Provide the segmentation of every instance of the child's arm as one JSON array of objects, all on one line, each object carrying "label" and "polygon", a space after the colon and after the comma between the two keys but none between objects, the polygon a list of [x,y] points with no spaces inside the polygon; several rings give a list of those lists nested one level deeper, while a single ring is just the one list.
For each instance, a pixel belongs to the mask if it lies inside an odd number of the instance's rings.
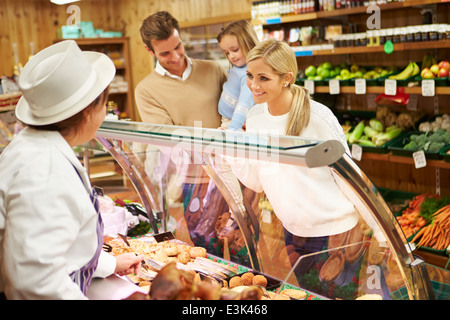
[{"label": "child's arm", "polygon": [[230,130],[241,130],[246,120],[247,114],[250,109],[254,104],[254,102],[252,94],[246,83],[246,76],[241,79],[241,88],[238,101],[231,120],[229,127]]}]

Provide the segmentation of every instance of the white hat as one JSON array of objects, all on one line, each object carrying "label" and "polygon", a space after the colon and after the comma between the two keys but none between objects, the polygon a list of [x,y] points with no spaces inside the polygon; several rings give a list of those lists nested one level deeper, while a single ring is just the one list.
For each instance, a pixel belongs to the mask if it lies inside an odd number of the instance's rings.
[{"label": "white hat", "polygon": [[111,59],[104,54],[96,52],[82,51],[74,40],[66,40],[45,48],[33,57],[24,67],[19,77],[18,84],[22,95],[16,107],[16,117],[25,124],[34,125],[45,125],[55,123],[69,118],[82,110],[97,98],[107,87],[113,79],[116,69]]}]

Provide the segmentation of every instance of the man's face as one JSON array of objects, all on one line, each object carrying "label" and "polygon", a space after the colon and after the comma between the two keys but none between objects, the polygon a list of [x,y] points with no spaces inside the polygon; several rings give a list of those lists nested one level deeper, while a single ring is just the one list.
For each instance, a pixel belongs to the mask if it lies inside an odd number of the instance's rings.
[{"label": "man's face", "polygon": [[164,40],[152,40],[151,43],[154,51],[148,50],[158,60],[162,67],[172,74],[174,75],[181,76],[186,68],[187,64],[186,63],[184,46],[183,45],[178,31],[175,28],[173,33],[168,39]]}]

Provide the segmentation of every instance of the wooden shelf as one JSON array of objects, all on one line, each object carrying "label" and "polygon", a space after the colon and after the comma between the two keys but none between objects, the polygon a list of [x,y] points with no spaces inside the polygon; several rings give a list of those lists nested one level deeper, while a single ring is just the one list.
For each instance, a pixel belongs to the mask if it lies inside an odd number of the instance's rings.
[{"label": "wooden shelf", "polygon": [[[311,51],[312,56],[334,55],[353,54],[381,53],[380,52],[384,53],[384,45],[370,47],[369,46],[351,47],[340,47],[332,49],[322,50],[315,50]],[[394,48],[393,52],[397,52],[415,50],[424,50],[435,49],[450,48],[450,40],[440,40],[438,41],[430,41],[416,42],[398,43],[394,44]]]},{"label": "wooden shelf", "polygon": [[[361,7],[338,9],[331,11],[320,11],[309,13],[302,14],[298,15],[282,16],[279,20],[279,22],[266,24],[266,21],[257,20],[253,20],[252,23],[254,25],[264,24],[262,25],[279,24],[297,22],[304,21],[308,21],[333,17],[350,15],[366,13],[367,7],[362,5]],[[378,4],[377,6],[381,11],[398,9],[410,7],[421,6],[433,4],[448,4],[450,1],[440,0],[409,0],[405,1],[392,2],[383,4]]]},{"label": "wooden shelf", "polygon": [[[385,92],[384,86],[367,86],[366,89],[366,93],[372,93],[381,94]],[[408,94],[415,94],[422,95],[422,87],[404,87],[404,92]],[[450,87],[435,87],[435,95],[450,95]],[[355,94],[355,86],[340,86],[340,93],[348,93]],[[314,90],[317,93],[329,93],[329,86],[315,86]]]},{"label": "wooden shelf", "polygon": [[251,16],[250,12],[246,13],[230,15],[229,15],[217,17],[213,17],[205,18],[200,20],[186,21],[180,22],[180,28],[184,28],[199,27],[209,25],[219,24],[223,23],[227,23],[242,19],[245,20],[250,20]]},{"label": "wooden shelf", "polygon": [[[379,161],[383,161],[395,163],[399,163],[411,165],[414,165],[414,161],[412,157],[409,157],[394,155],[390,152],[385,154],[372,153],[368,152],[363,152],[362,156],[361,161],[372,160]],[[450,163],[443,160],[435,160],[427,159],[427,166],[433,167],[437,168],[450,169]]]}]

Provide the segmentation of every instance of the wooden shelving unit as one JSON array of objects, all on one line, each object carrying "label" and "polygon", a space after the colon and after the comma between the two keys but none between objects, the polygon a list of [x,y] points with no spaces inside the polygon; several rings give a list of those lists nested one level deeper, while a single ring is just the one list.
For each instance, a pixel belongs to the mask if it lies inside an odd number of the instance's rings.
[{"label": "wooden shelving unit", "polygon": [[116,65],[116,76],[122,76],[127,85],[126,90],[114,91],[114,90],[110,92],[110,101],[114,101],[118,106],[120,112],[125,113],[127,118],[134,120],[136,115],[134,104],[133,93],[134,88],[132,83],[129,47],[129,40],[126,36],[119,38],[82,38],[74,39],[82,50],[87,50],[103,52],[108,55],[115,54],[112,58]]},{"label": "wooden shelving unit", "polygon": [[[364,6],[360,6],[360,7],[337,9],[330,11],[320,11],[296,15],[282,16],[278,21],[272,24],[281,24],[297,22],[304,21],[309,21],[318,19],[322,19],[341,16],[361,14],[366,13],[368,7]],[[441,4],[449,1],[437,0],[407,0],[405,1],[399,1],[375,5],[382,11],[401,9],[410,7],[423,6],[435,4]],[[267,24],[267,21],[253,20],[252,25]]]},{"label": "wooden shelving unit", "polygon": [[[384,161],[388,162],[399,163],[410,165],[414,165],[414,161],[412,157],[394,155],[390,152],[385,154],[381,154],[365,152],[362,157],[362,161],[369,160]],[[450,163],[442,160],[433,160],[427,159],[427,166],[435,168],[450,169]]]},{"label": "wooden shelving unit", "polygon": [[[382,86],[369,86],[365,88],[367,93],[372,93],[381,94],[385,92],[385,88]],[[422,87],[404,87],[404,92],[410,94],[415,94],[422,95]],[[436,95],[450,95],[450,87],[435,87],[435,91]],[[355,86],[340,86],[340,93],[351,94],[355,94]],[[320,93],[329,93],[329,86],[315,86],[315,92]]]},{"label": "wooden shelving unit", "polygon": [[[315,50],[312,51],[312,56],[323,56],[351,54],[357,54],[380,53],[384,53],[384,46],[380,45],[381,46],[368,47],[370,46],[346,47],[338,47],[333,49]],[[399,43],[395,43],[393,52],[409,51],[414,50],[428,50],[446,48],[450,48],[450,40],[442,40],[438,41],[431,41],[415,42]]]}]

